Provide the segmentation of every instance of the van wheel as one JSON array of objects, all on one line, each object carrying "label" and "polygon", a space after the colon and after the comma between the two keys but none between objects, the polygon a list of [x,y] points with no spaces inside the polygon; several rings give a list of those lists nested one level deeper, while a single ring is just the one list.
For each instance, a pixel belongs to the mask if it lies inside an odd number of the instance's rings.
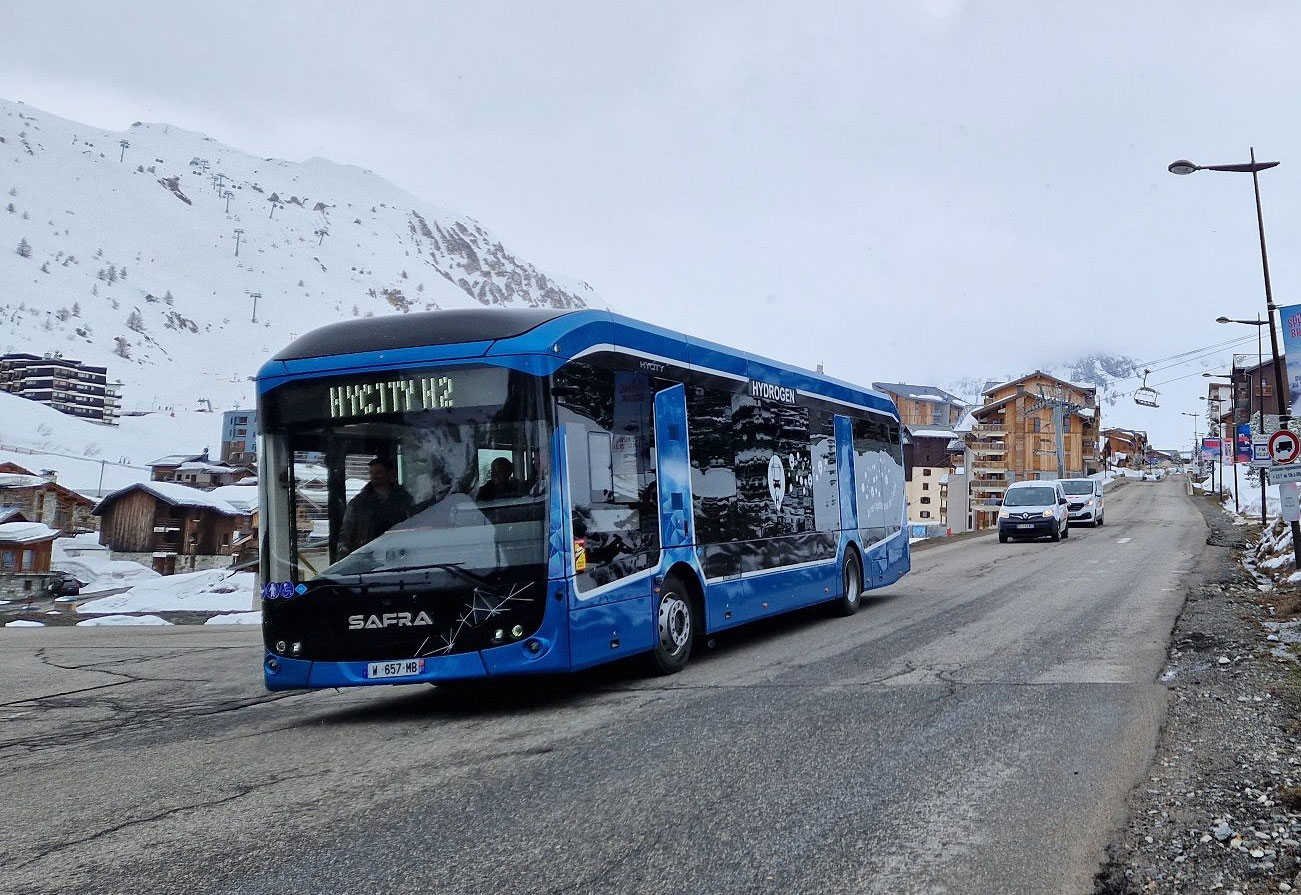
[{"label": "van wheel", "polygon": [[1005,544],[1009,542],[1009,536],[1005,533],[999,531],[998,538],[999,542]]},{"label": "van wheel", "polygon": [[696,614],[690,594],[682,580],[677,575],[669,575],[662,583],[656,603],[656,631],[655,644],[651,654],[651,669],[655,674],[668,675],[678,672],[686,665],[691,653],[692,641],[696,633]]},{"label": "van wheel", "polygon": [[1062,538],[1069,538],[1070,527],[1069,520],[1064,522],[1062,530]]},{"label": "van wheel", "polygon": [[1104,516],[1099,515],[1096,520],[1096,526],[1100,527],[1104,525],[1105,521]]},{"label": "van wheel", "polygon": [[842,597],[833,604],[837,614],[843,617],[847,617],[856,613],[861,605],[862,587],[862,578],[859,562],[856,556],[851,553],[846,557],[842,571]]},{"label": "van wheel", "polygon": [[1054,526],[1050,535],[1051,540],[1054,542],[1060,541],[1062,537],[1062,531],[1060,526]]}]

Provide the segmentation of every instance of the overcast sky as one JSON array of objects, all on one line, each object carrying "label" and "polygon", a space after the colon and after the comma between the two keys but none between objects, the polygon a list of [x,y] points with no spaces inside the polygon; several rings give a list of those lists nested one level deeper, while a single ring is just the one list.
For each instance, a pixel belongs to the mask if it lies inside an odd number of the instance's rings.
[{"label": "overcast sky", "polygon": [[[314,155],[369,168],[423,199],[476,218],[520,255],[543,268],[587,280],[618,311],[860,382],[885,380],[940,384],[1024,371],[1091,351],[1117,352],[1145,361],[1244,335],[1255,352],[1254,329],[1214,324],[1216,315],[1252,317],[1265,306],[1250,176],[1205,172],[1179,179],[1165,170],[1175,157],[1210,163],[1246,161],[1249,146],[1282,166],[1261,176],[1276,300],[1301,302],[1301,117],[1294,112],[1301,93],[1301,3],[1279,2],[967,3],[956,0],[821,3],[619,2],[265,3],[7,4],[0,94],[77,121],[119,130],[140,119],[196,129],[246,152],[298,161]],[[1203,377],[1163,385],[1160,411],[1125,403],[1104,410],[1104,423],[1147,429],[1157,444],[1187,446]],[[1156,373],[1156,382],[1202,369],[1196,366]],[[1228,354],[1206,360],[1206,369],[1226,370]]]}]

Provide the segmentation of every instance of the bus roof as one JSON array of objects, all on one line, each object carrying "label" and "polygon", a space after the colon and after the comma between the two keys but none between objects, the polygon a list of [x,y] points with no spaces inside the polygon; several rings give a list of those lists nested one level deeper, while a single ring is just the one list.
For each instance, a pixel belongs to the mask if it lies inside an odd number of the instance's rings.
[{"label": "bus roof", "polygon": [[265,364],[258,375],[260,393],[293,378],[335,374],[345,370],[378,369],[457,359],[476,359],[510,365],[508,358],[530,357],[529,370],[550,373],[564,362],[606,349],[738,380],[761,380],[794,388],[803,392],[887,412],[898,419],[898,412],[890,396],[817,373],[602,310],[519,309],[477,308],[368,317],[330,324],[299,337]]}]

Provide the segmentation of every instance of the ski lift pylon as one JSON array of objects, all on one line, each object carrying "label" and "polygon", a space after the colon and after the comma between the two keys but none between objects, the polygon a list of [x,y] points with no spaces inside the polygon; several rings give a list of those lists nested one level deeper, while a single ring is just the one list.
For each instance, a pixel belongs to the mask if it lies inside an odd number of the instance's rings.
[{"label": "ski lift pylon", "polygon": [[1143,376],[1143,384],[1135,392],[1133,397],[1136,404],[1145,407],[1159,407],[1158,397],[1160,392],[1146,384],[1146,379],[1151,370],[1145,369]]}]

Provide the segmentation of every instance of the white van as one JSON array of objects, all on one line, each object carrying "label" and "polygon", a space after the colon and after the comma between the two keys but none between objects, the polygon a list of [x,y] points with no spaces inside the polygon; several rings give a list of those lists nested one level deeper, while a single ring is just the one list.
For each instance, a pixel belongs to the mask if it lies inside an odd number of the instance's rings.
[{"label": "white van", "polygon": [[1070,523],[1088,523],[1099,526],[1104,525],[1103,486],[1101,480],[1086,478],[1059,480],[1067,497]]},{"label": "white van", "polygon": [[998,535],[1000,543],[1005,543],[1012,538],[1033,538],[1047,536],[1056,541],[1069,536],[1068,502],[1060,482],[1055,480],[1029,480],[1012,483],[1005,492],[998,519]]}]

